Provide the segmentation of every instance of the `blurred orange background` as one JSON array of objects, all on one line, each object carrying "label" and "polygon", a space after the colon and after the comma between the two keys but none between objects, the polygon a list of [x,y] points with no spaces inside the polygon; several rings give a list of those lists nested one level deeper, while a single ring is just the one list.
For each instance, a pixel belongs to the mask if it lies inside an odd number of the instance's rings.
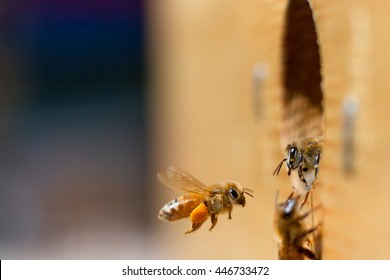
[{"label": "blurred orange background", "polygon": [[[109,4],[83,4],[51,3],[42,0],[35,3],[4,2],[0,10],[0,57],[1,114],[0,125],[0,259],[277,259],[277,247],[273,234],[274,197],[278,189],[282,200],[291,190],[289,177],[283,172],[276,178],[271,174],[284,155],[280,142],[281,88],[281,42],[286,1],[248,1],[244,4],[233,1],[115,1]],[[324,151],[314,196],[323,205],[324,259],[390,259],[390,224],[384,215],[389,210],[386,166],[390,133],[386,122],[390,100],[386,95],[388,84],[386,77],[390,66],[386,28],[389,24],[387,2],[360,0],[329,1],[312,0],[322,57],[325,119]],[[254,199],[248,197],[246,208],[234,208],[231,221],[222,215],[211,234],[208,222],[197,232],[184,236],[191,223],[187,220],[166,223],[157,219],[159,208],[179,194],[157,182],[156,173],[170,164],[188,171],[207,185],[229,179],[254,190]],[[347,173],[343,165],[343,102],[347,96],[357,101],[353,174]]]}]

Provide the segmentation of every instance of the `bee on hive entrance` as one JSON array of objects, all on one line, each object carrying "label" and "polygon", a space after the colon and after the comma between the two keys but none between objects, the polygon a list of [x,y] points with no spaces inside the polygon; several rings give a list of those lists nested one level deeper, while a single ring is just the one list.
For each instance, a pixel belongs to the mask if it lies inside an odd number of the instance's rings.
[{"label": "bee on hive entrance", "polygon": [[299,191],[306,193],[306,195],[302,204],[304,204],[311,189],[313,184],[317,177],[321,151],[321,142],[313,138],[306,138],[299,143],[293,142],[287,145],[285,152],[286,152],[286,157],[278,165],[273,174],[274,175],[278,175],[284,162],[285,162],[288,170],[288,175],[290,176],[293,170],[297,169],[298,176],[300,182],[294,184],[295,188],[298,188]]},{"label": "bee on hive entrance", "polygon": [[[285,202],[277,203],[278,192],[275,199],[275,209],[274,226],[275,234],[278,244],[278,258],[282,260],[301,260],[308,259],[313,260],[320,259],[322,250],[321,246],[322,242],[316,239],[310,240],[309,235],[316,232],[317,234],[313,238],[319,238],[322,236],[317,232],[320,228],[320,224],[317,225],[308,229],[306,225],[305,220],[317,207],[305,213],[301,213],[302,208],[298,206],[299,195],[295,195],[292,192]],[[314,246],[314,251],[306,247],[308,243],[312,244],[314,242],[318,242],[318,246]]]},{"label": "bee on hive entrance", "polygon": [[231,181],[206,186],[194,177],[186,172],[173,167],[169,167],[164,170],[159,172],[157,176],[161,182],[172,189],[184,192],[185,194],[172,200],[163,206],[158,215],[158,218],[163,220],[172,221],[187,217],[190,217],[192,224],[191,228],[184,233],[187,234],[199,229],[210,215],[212,224],[208,231],[211,231],[217,223],[217,218],[220,213],[228,212],[228,218],[231,219],[233,205],[240,205],[244,207],[246,203],[245,194],[253,197],[251,189],[241,188],[238,183]]}]

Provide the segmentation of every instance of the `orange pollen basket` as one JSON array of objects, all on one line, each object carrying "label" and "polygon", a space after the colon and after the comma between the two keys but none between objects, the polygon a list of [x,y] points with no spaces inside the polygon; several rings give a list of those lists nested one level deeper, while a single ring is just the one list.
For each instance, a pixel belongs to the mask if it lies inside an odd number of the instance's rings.
[{"label": "orange pollen basket", "polygon": [[207,206],[202,202],[191,212],[190,217],[192,223],[197,223],[195,224],[202,223],[207,219],[209,213],[208,212]]}]

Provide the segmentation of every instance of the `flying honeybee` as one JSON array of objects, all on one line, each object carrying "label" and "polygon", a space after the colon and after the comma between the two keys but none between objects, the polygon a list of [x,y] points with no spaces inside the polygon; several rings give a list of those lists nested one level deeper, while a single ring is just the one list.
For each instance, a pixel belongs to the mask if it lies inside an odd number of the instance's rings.
[{"label": "flying honeybee", "polygon": [[[276,212],[275,210],[274,227],[275,233],[278,243],[278,258],[284,260],[298,260],[309,259],[313,260],[321,258],[322,243],[320,239],[321,235],[318,231],[320,228],[320,224],[308,229],[306,225],[305,220],[316,208],[302,214],[302,208],[298,206],[299,195],[295,195],[292,192],[285,202],[278,203],[276,194],[275,204]],[[319,242],[315,244],[314,251],[308,248],[306,245],[312,242]],[[309,239],[309,235],[315,232],[317,233],[312,241]]]},{"label": "flying honeybee", "polygon": [[184,233],[187,234],[199,229],[210,215],[212,224],[208,231],[211,231],[217,223],[217,218],[220,213],[228,212],[228,218],[231,219],[233,205],[237,204],[244,207],[246,203],[245,194],[253,197],[251,189],[241,188],[238,183],[231,181],[206,186],[191,175],[183,171],[173,167],[169,167],[164,170],[159,172],[157,176],[160,181],[172,189],[184,192],[185,194],[172,200],[162,207],[158,214],[158,218],[163,220],[172,221],[187,217],[190,217],[192,224],[191,228]]},{"label": "flying honeybee", "polygon": [[304,187],[307,192],[311,190],[313,184],[317,177],[321,151],[321,141],[316,140],[312,138],[306,138],[299,143],[293,142],[286,147],[286,157],[278,165],[273,174],[274,175],[278,175],[284,162],[286,162],[289,177],[292,171],[296,169],[298,170],[298,175],[300,180],[304,185]]}]

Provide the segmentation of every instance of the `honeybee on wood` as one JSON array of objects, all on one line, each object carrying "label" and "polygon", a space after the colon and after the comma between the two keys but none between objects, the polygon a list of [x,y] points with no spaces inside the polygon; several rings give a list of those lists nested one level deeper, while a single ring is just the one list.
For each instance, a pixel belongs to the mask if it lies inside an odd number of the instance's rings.
[{"label": "honeybee on wood", "polygon": [[308,244],[312,242],[320,242],[320,234],[315,235],[317,240],[310,241],[309,236],[310,234],[318,231],[320,224],[308,229],[304,220],[317,208],[314,208],[302,214],[298,201],[300,197],[292,192],[285,202],[278,203],[277,200],[278,192],[275,199],[275,210],[274,225],[275,235],[278,242],[278,258],[282,260],[299,260],[308,259],[313,260],[321,258],[321,253],[320,253],[322,242],[318,244],[320,246],[315,246],[314,252],[310,249],[306,247],[305,243]]},{"label": "honeybee on wood", "polygon": [[231,219],[233,205],[240,205],[244,207],[246,203],[245,194],[253,197],[251,189],[241,188],[238,183],[231,181],[224,183],[219,183],[207,186],[202,183],[194,177],[186,172],[173,167],[169,167],[159,172],[157,176],[162,183],[171,188],[186,193],[182,196],[176,198],[165,204],[159,212],[158,218],[163,220],[172,221],[187,217],[190,217],[192,224],[191,228],[185,234],[193,232],[200,228],[210,215],[212,224],[209,231],[213,229],[217,222],[218,215],[225,212],[229,213],[227,218]]},{"label": "honeybee on wood", "polygon": [[[284,162],[286,162],[289,177],[293,170],[297,169],[298,171],[299,180],[303,183],[303,189],[308,193],[312,188],[312,186],[317,177],[318,172],[318,168],[320,160],[321,150],[321,144],[322,140],[319,141],[313,138],[307,138],[299,142],[293,142],[287,145],[285,152],[286,156],[278,165],[273,174],[274,175],[278,175]],[[306,201],[307,195],[306,197],[304,201]]]}]

